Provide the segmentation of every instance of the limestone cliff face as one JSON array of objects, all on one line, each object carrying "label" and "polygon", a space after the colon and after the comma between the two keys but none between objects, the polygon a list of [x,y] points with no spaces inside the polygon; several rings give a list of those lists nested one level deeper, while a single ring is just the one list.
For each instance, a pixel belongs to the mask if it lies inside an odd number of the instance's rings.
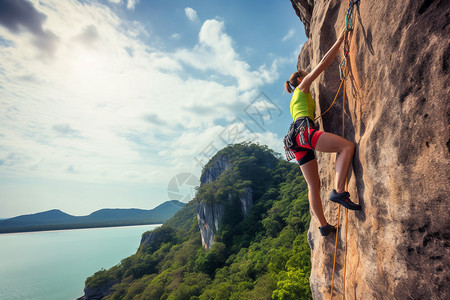
[{"label": "limestone cliff face", "polygon": [[[345,108],[345,137],[356,143],[357,147],[349,183],[349,191],[354,201],[363,206],[361,213],[349,211],[347,264],[345,283],[345,299],[450,299],[450,241],[449,186],[450,162],[449,97],[450,31],[449,27],[450,2],[445,0],[401,1],[361,1],[354,8],[354,30],[350,36],[350,59]],[[348,1],[313,1],[291,0],[292,4],[305,26],[308,39],[299,55],[298,68],[309,70],[317,64],[336,39],[337,33],[343,28]],[[335,240],[335,236],[324,238],[319,235],[317,218],[312,218],[309,236],[312,253],[312,271],[310,282],[314,299],[329,299]],[[338,63],[342,58],[342,53],[311,87],[312,94],[318,104],[316,114],[323,112],[331,103],[339,85]],[[335,155],[318,154],[319,168],[322,184],[322,200],[326,216],[331,224],[337,224],[337,205],[327,200],[334,183],[334,167]],[[342,96],[320,122],[321,129],[341,135],[342,131]],[[344,233],[345,227],[341,225],[338,240],[338,254],[333,296],[340,298],[343,292]],[[340,224],[344,223],[343,211]]]},{"label": "limestone cliff face", "polygon": [[165,243],[173,241],[174,237],[176,234],[174,229],[168,226],[164,226],[154,230],[145,232],[142,236],[140,244],[140,246],[150,246],[155,248],[159,247],[162,243]]},{"label": "limestone cliff face", "polygon": [[98,288],[94,288],[87,286],[85,286],[84,291],[85,294],[81,297],[77,298],[77,300],[99,300],[108,295],[109,294],[111,289],[114,284],[118,283],[118,280],[114,280],[107,283],[103,286]]},{"label": "limestone cliff face", "polygon": [[[199,203],[197,207],[197,219],[202,239],[202,244],[205,249],[210,249],[214,242],[215,234],[219,228],[223,216],[225,212],[223,203],[208,203],[201,199],[199,199]],[[229,159],[225,156],[222,156],[218,161],[205,171],[201,177],[201,184],[205,184],[215,180],[226,170],[230,167]],[[248,211],[253,204],[253,193],[251,187],[246,187],[243,193],[240,194],[239,199],[240,207],[243,214],[246,215]],[[228,202],[232,201],[232,195],[228,193]]]},{"label": "limestone cliff face", "polygon": [[217,179],[222,173],[228,169],[230,165],[229,160],[227,156],[223,155],[210,167],[203,172],[201,178],[200,177],[201,184],[208,183],[213,181]]},{"label": "limestone cliff face", "polygon": [[224,209],[223,204],[208,204],[201,200],[197,207],[197,219],[202,239],[202,244],[205,249],[209,249],[214,242],[214,238],[215,232],[219,229],[219,225],[224,213]]}]

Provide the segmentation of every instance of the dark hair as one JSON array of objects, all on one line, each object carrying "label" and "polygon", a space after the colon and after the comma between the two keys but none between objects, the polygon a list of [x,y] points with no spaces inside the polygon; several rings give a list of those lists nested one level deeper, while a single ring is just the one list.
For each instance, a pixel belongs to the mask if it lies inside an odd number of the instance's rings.
[{"label": "dark hair", "polygon": [[285,85],[286,91],[291,94],[298,85],[299,84],[297,79],[304,75],[300,72],[302,71],[295,71],[291,76],[288,81],[285,82]]}]

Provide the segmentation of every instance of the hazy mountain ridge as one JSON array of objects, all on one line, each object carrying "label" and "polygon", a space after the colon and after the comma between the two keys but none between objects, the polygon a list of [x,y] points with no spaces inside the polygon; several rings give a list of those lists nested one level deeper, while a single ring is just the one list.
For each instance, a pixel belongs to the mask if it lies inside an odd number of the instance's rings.
[{"label": "hazy mountain ridge", "polygon": [[[201,184],[195,197],[162,226],[143,234],[138,251],[133,255],[123,259],[109,270],[102,269],[86,279],[84,293],[78,300],[139,299],[195,299],[199,300],[222,299],[310,299],[309,275],[311,265],[307,234],[310,219],[307,184],[302,176],[297,164],[287,162],[266,146],[248,143],[227,146],[212,157],[202,170]],[[201,228],[208,230],[211,243],[202,246],[205,235]],[[243,202],[241,195],[246,196]]]},{"label": "hazy mountain ridge", "polygon": [[167,201],[158,206],[153,209],[148,210],[132,208],[130,209],[102,209],[85,216],[74,216],[57,209],[37,213],[33,214],[23,215],[7,219],[0,220],[0,233],[22,232],[33,231],[85,228],[117,226],[134,225],[157,224],[163,223],[173,216],[179,210],[185,205],[175,199],[171,201]]}]

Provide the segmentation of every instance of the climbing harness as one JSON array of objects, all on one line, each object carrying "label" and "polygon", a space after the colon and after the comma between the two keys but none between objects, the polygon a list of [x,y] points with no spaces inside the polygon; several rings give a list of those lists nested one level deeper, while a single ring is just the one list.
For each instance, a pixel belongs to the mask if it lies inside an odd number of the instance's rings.
[{"label": "climbing harness", "polygon": [[[291,123],[288,132],[283,139],[286,157],[287,161],[289,161],[296,157],[294,153],[302,150],[302,146],[306,145],[308,143],[312,149],[311,140],[312,136],[310,135],[311,129],[310,121],[308,117],[302,117]],[[296,143],[296,138],[298,134],[299,136],[301,146]],[[306,141],[304,137],[304,132],[307,130],[308,135]]]}]

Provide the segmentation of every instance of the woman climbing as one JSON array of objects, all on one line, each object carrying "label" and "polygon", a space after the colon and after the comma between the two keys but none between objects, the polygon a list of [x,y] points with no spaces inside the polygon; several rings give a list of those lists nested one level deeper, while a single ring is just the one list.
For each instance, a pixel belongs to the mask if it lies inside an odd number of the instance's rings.
[{"label": "woman climbing", "polygon": [[345,191],[345,184],[348,171],[354,154],[355,144],[337,135],[331,133],[319,131],[314,123],[315,113],[315,102],[310,93],[310,87],[313,82],[331,63],[336,56],[344,39],[346,33],[344,29],[338,39],[314,69],[310,73],[300,70],[292,74],[288,81],[285,84],[285,88],[289,93],[293,93],[290,105],[290,111],[294,121],[292,124],[287,137],[291,134],[291,141],[290,148],[299,164],[308,185],[308,190],[309,202],[312,210],[319,220],[321,226],[319,229],[322,237],[336,231],[336,227],[329,224],[324,215],[320,194],[320,180],[318,172],[318,165],[315,157],[314,150],[325,152],[335,152],[339,153],[335,166],[336,170],[336,189],[333,189],[329,199],[334,202],[339,203],[351,210],[361,210],[360,205],[353,203],[350,199],[349,193]]}]

